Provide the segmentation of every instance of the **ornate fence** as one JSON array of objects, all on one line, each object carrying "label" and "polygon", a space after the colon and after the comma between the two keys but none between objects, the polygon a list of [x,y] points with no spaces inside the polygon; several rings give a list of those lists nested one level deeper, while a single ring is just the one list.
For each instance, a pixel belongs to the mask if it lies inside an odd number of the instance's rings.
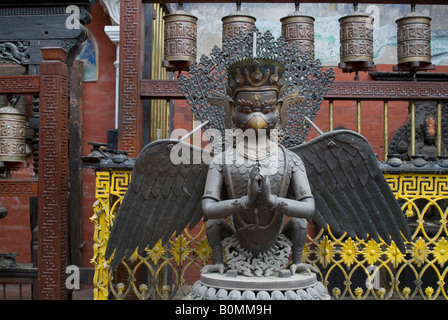
[{"label": "ornate fence", "polygon": [[[332,234],[331,230],[317,230],[313,236],[308,236],[308,241],[303,254],[303,260],[319,268],[318,278],[323,282],[334,299],[448,299],[448,289],[445,280],[448,270],[448,236],[447,223],[448,201],[448,175],[412,173],[384,174],[408,219],[413,235],[412,240],[406,243],[407,251],[404,255],[399,251],[393,242],[390,246],[382,241],[378,243],[373,240],[366,241]],[[109,234],[116,213],[130,180],[131,170],[101,170],[96,172],[96,201],[93,206],[94,213],[91,218],[95,226],[93,263],[95,267],[94,286],[94,299],[175,299],[184,297],[190,290],[192,284],[198,279],[201,267],[211,261],[212,252],[205,236],[204,225],[200,226],[191,231],[185,230],[179,237],[173,237],[164,248],[159,242],[154,248],[147,248],[145,257],[136,253],[128,260],[123,262],[116,272],[112,272],[104,258],[104,254]]]}]

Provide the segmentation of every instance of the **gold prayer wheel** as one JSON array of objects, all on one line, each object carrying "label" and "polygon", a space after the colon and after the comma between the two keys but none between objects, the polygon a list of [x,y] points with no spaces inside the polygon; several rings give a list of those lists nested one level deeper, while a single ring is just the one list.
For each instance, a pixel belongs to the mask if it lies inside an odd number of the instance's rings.
[{"label": "gold prayer wheel", "polygon": [[425,67],[431,64],[431,18],[412,11],[411,13],[401,18],[396,20],[397,28],[397,43],[398,45],[397,50],[398,66],[403,68],[410,67]]},{"label": "gold prayer wheel", "polygon": [[356,11],[349,15],[339,19],[340,27],[340,62],[339,67],[349,72],[356,71],[362,71],[369,70],[373,65],[373,17]]},{"label": "gold prayer wheel", "polygon": [[[16,108],[10,105],[5,106],[0,108],[0,161],[7,162],[22,162],[26,160],[26,115],[21,112]],[[0,100],[2,104],[5,99],[3,95]]]},{"label": "gold prayer wheel", "polygon": [[300,11],[296,10],[280,20],[282,24],[282,35],[287,43],[295,43],[297,46],[299,54],[307,51],[311,53],[311,58],[314,60],[315,51],[314,46],[314,17],[306,15]]},{"label": "gold prayer wheel", "polygon": [[187,13],[180,9],[172,13],[164,16],[165,27],[164,28],[164,59],[162,66],[172,70],[188,68],[192,63],[196,61],[197,49],[197,17]]},{"label": "gold prayer wheel", "polygon": [[256,18],[245,13],[241,10],[239,4],[236,11],[226,16],[221,19],[223,24],[222,36],[222,40],[223,44],[226,38],[235,38],[239,32],[247,33],[251,31],[255,26]]}]

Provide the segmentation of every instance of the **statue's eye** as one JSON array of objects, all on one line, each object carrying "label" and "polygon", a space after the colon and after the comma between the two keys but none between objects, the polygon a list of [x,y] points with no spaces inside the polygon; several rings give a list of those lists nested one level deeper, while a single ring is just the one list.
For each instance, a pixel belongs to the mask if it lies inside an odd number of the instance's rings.
[{"label": "statue's eye", "polygon": [[262,113],[266,114],[271,112],[272,110],[273,112],[273,108],[271,106],[267,106],[262,109]]},{"label": "statue's eye", "polygon": [[248,107],[241,107],[240,106],[239,111],[244,113],[246,114],[248,114],[252,113],[252,108]]},{"label": "statue's eye", "polygon": [[275,106],[273,105],[265,105],[262,110],[262,112],[266,114],[271,112],[275,111]]},{"label": "statue's eye", "polygon": [[263,103],[263,108],[261,110],[262,113],[266,114],[271,112],[275,110],[275,105],[277,100],[275,99],[266,99]]}]

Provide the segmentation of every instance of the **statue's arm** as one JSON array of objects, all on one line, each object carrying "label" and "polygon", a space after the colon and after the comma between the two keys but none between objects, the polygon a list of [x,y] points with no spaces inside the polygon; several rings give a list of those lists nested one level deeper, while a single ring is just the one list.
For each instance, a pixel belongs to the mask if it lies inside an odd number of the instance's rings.
[{"label": "statue's arm", "polygon": [[301,218],[306,219],[310,219],[314,213],[315,207],[314,198],[307,198],[300,200],[296,200],[285,198],[278,198],[277,210],[278,212],[291,217]]},{"label": "statue's arm", "polygon": [[[268,204],[271,208],[275,209],[280,213],[292,217],[307,219],[311,218],[315,210],[315,205],[314,198],[312,195],[308,179],[305,170],[298,170],[292,173],[291,186],[294,192],[295,198],[293,199],[278,197],[271,194],[268,199]],[[265,181],[269,181],[268,177]]]},{"label": "statue's arm", "polygon": [[249,185],[248,195],[235,199],[225,200],[221,200],[221,192],[224,185],[224,180],[221,171],[218,166],[214,166],[209,169],[207,177],[204,193],[201,204],[204,215],[209,219],[225,218],[241,212],[247,211],[254,201],[256,197],[256,190],[251,191],[250,184]]}]

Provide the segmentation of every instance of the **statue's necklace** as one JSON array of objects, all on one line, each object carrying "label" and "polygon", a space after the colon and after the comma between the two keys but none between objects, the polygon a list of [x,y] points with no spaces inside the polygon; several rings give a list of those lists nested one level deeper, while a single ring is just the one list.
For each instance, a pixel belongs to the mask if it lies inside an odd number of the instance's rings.
[{"label": "statue's necklace", "polygon": [[239,155],[245,158],[256,161],[257,160],[261,160],[266,159],[278,152],[278,144],[270,142],[262,146],[250,146],[244,143],[240,143],[236,145],[236,150]]}]

